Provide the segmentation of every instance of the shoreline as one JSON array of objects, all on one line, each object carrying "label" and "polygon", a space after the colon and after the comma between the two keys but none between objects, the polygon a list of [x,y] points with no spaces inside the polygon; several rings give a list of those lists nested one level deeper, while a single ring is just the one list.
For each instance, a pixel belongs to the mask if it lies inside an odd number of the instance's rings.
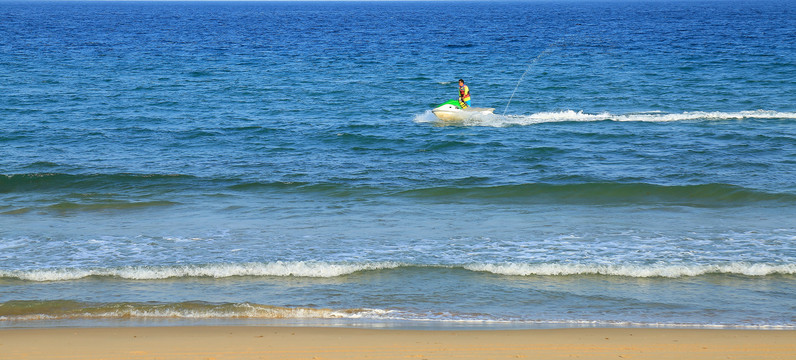
[{"label": "shoreline", "polygon": [[68,328],[73,329],[118,328],[202,328],[206,327],[301,328],[357,329],[362,330],[432,331],[514,331],[579,329],[583,330],[596,329],[638,329],[661,330],[716,330],[739,331],[796,331],[796,326],[788,325],[743,325],[721,324],[677,324],[661,323],[605,322],[584,323],[560,321],[543,322],[501,321],[452,321],[393,319],[355,319],[345,318],[331,319],[327,318],[317,319],[262,319],[206,318],[201,320],[185,318],[139,318],[129,317],[107,318],[60,318],[31,320],[27,319],[4,319],[0,318],[0,330],[27,330]]},{"label": "shoreline", "polygon": [[249,326],[174,326],[170,327],[135,327],[0,329],[0,359],[255,359],[518,359],[562,359],[577,358],[600,359],[676,359],[680,360],[718,358],[749,359],[796,359],[796,330],[677,329],[621,328],[569,328],[522,330],[410,330],[321,327]]}]

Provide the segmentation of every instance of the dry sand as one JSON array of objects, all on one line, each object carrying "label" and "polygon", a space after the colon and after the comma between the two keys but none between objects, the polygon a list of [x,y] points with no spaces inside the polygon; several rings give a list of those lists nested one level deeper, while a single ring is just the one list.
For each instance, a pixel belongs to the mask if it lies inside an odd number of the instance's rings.
[{"label": "dry sand", "polygon": [[796,359],[796,331],[638,329],[634,328],[462,331],[369,330],[365,329],[287,327],[207,327],[159,327],[10,329],[0,330],[0,359],[286,359],[574,359],[756,359]]}]

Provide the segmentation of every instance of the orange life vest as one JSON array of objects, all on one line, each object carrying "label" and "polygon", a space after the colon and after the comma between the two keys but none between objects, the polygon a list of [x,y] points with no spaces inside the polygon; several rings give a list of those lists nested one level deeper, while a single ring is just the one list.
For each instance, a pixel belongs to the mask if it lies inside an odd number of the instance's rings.
[{"label": "orange life vest", "polygon": [[460,96],[462,101],[470,101],[470,96],[469,87],[465,85],[463,85],[459,87]]}]

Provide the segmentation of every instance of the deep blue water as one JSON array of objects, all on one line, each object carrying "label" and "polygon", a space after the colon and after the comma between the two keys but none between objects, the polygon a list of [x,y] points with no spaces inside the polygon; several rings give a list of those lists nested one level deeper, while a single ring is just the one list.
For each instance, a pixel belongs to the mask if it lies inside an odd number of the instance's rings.
[{"label": "deep blue water", "polygon": [[[796,326],[796,54],[796,5],[788,1],[608,1],[600,2],[554,1],[550,2],[0,2],[0,326],[29,326],[138,321],[310,321],[314,324],[433,324],[437,326],[711,326],[789,328]],[[455,123],[440,122],[429,109],[456,96],[459,77],[471,87],[474,106],[496,108],[495,113]]]}]

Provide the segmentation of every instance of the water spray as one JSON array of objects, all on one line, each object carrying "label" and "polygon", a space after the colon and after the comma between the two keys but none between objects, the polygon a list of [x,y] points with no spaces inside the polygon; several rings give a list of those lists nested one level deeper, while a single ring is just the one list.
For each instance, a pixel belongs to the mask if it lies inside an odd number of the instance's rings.
[{"label": "water spray", "polygon": [[528,72],[536,62],[537,62],[545,55],[550,53],[554,47],[558,46],[563,40],[570,37],[575,34],[569,34],[571,35],[566,35],[560,38],[551,44],[535,58],[533,59],[519,79],[511,96],[503,112],[503,116],[505,116],[509,106],[520,84]]}]

